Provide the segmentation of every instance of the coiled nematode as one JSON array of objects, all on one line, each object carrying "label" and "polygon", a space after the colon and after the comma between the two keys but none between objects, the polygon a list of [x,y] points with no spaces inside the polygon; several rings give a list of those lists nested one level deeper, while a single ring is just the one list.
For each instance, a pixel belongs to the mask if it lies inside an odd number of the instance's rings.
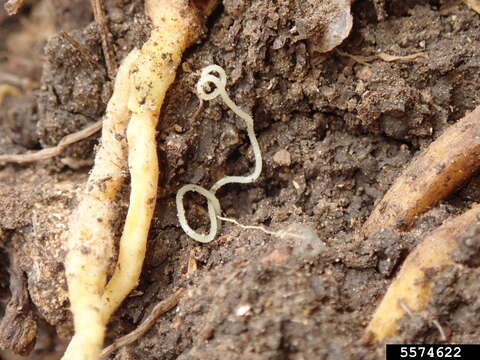
[{"label": "coiled nematode", "polygon": [[[247,133],[252,146],[255,160],[255,166],[254,170],[250,175],[244,176],[228,176],[219,180],[208,190],[198,185],[192,184],[185,185],[177,192],[176,201],[179,221],[182,228],[188,236],[197,241],[204,243],[208,243],[214,239],[220,227],[218,220],[221,216],[221,208],[220,203],[215,194],[222,186],[232,183],[250,183],[256,180],[262,172],[262,158],[259,146],[254,130],[254,125],[252,117],[239,108],[230,98],[226,92],[225,88],[226,84],[226,75],[224,69],[217,65],[209,65],[202,70],[200,78],[197,84],[197,91],[198,97],[202,100],[212,100],[220,96],[225,104],[237,115],[245,121],[247,129]],[[202,195],[207,199],[208,205],[208,212],[211,225],[208,235],[200,234],[194,231],[188,224],[186,219],[183,198],[186,193],[191,191],[196,192]],[[210,86],[210,91],[206,90],[206,86]],[[212,74],[217,72],[218,76]]]}]

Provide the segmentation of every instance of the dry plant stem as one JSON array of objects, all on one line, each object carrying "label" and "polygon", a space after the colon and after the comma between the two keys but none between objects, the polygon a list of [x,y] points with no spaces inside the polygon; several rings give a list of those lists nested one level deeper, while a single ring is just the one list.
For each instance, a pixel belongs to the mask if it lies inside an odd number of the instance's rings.
[{"label": "dry plant stem", "polygon": [[112,46],[108,40],[109,29],[108,28],[108,23],[104,11],[103,0],[91,0],[92,7],[95,19],[95,20],[99,26],[103,52],[108,75],[111,80],[115,79],[115,74],[117,66],[113,52]]},{"label": "dry plant stem", "polygon": [[114,352],[124,346],[126,346],[134,342],[140,338],[153,326],[160,316],[174,308],[185,294],[186,290],[182,288],[178,290],[173,294],[156,305],[148,316],[135,330],[124,336],[118,339],[112,344],[104,349],[101,354],[101,360],[106,359]]},{"label": "dry plant stem", "polygon": [[96,59],[95,55],[91,53],[88,49],[77,41],[71,36],[67,33],[63,31],[58,34],[63,38],[83,56],[90,64],[91,65],[95,67],[98,66],[98,62]]},{"label": "dry plant stem", "polygon": [[480,106],[449,128],[425,150],[414,159],[377,205],[364,225],[362,231],[365,236],[369,236],[382,229],[386,228],[404,231],[410,229],[418,216],[433,207],[441,200],[445,198],[476,171],[480,168]]},{"label": "dry plant stem", "polygon": [[456,239],[466,227],[478,221],[480,213],[480,205],[477,205],[467,212],[448,221],[430,234],[409,254],[397,276],[390,286],[382,301],[375,312],[373,317],[366,330],[366,340],[371,341],[381,341],[388,336],[393,335],[397,329],[398,320],[405,314],[405,306],[413,312],[423,311],[431,298],[431,283],[425,275],[427,269],[439,270],[448,265],[453,264],[451,255],[457,247]]},{"label": "dry plant stem", "polygon": [[99,131],[102,127],[102,121],[98,121],[75,133],[70,134],[66,136],[59,142],[57,146],[40,150],[36,152],[28,153],[24,154],[6,155],[0,155],[0,164],[5,163],[25,163],[43,160],[51,158],[60,155],[69,145],[87,138]]},{"label": "dry plant stem", "polygon": [[129,71],[138,54],[135,50],[125,60],[119,70],[112,97],[108,104],[103,126],[101,144],[96,154],[95,163],[78,206],[71,216],[67,241],[68,252],[65,261],[65,269],[68,285],[70,303],[74,319],[75,334],[65,354],[63,359],[97,359],[102,348],[105,326],[101,311],[101,302],[108,270],[114,253],[114,241],[111,226],[115,214],[113,201],[123,181],[122,167],[126,162],[126,144],[124,138],[125,131],[128,121],[128,109],[126,105],[129,94]]},{"label": "dry plant stem", "polygon": [[155,26],[148,41],[143,46],[139,57],[131,71],[132,90],[128,104],[131,115],[127,131],[129,150],[129,164],[131,176],[131,185],[130,204],[119,247],[118,261],[113,275],[105,289],[101,305],[104,323],[106,322],[128,294],[137,286],[145,254],[149,228],[155,205],[159,172],[155,136],[159,113],[166,93],[175,78],[177,68],[180,63],[183,51],[199,38],[201,20],[196,10],[190,7],[188,1],[168,0],[146,0],[146,11]]}]

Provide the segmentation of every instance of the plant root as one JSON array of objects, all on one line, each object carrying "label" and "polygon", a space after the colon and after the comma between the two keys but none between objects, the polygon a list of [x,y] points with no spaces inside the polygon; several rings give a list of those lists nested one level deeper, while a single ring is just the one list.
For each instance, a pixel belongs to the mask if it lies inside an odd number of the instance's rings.
[{"label": "plant root", "polygon": [[335,50],[339,55],[350,58],[356,62],[365,65],[370,66],[368,63],[379,59],[388,62],[409,62],[414,61],[419,58],[428,58],[428,54],[424,52],[415,53],[410,55],[400,56],[387,54],[382,52],[377,54],[368,56],[356,55],[344,52],[338,49]]},{"label": "plant root", "polygon": [[75,133],[70,134],[61,139],[57,145],[53,147],[47,148],[34,152],[24,154],[4,155],[0,155],[0,164],[5,163],[19,163],[19,164],[45,160],[59,155],[70,145],[87,138],[99,131],[102,127],[102,121],[100,120]]},{"label": "plant root", "polygon": [[388,290],[374,314],[366,330],[365,342],[380,341],[396,333],[398,320],[407,313],[405,307],[412,312],[418,312],[424,310],[431,297],[431,282],[425,274],[428,269],[440,270],[446,266],[454,263],[451,256],[457,246],[457,238],[466,227],[477,222],[480,214],[480,203],[463,214],[448,221],[425,237],[407,257],[397,276],[390,286]]},{"label": "plant root", "polygon": [[[65,262],[66,273],[75,328],[75,334],[64,356],[63,360],[95,360],[99,358],[105,334],[105,328],[111,315],[130,292],[137,286],[146,250],[146,243],[155,205],[159,172],[155,136],[158,119],[166,92],[174,80],[184,50],[199,39],[204,21],[204,8],[200,9],[191,6],[188,0],[147,0],[145,4],[146,11],[154,25],[150,37],[140,51],[134,50],[119,68],[112,97],[109,104],[102,134],[102,144],[96,156],[95,164],[87,184],[86,192],[71,219],[68,242],[68,252]],[[113,261],[114,245],[111,229],[115,196],[123,180],[122,168],[126,161],[127,148],[124,137],[125,126],[128,143],[128,161],[131,178],[130,204],[119,246],[118,259],[111,278],[105,286],[108,270]],[[203,1],[202,5],[212,3]]]},{"label": "plant root", "polygon": [[127,102],[130,88],[129,71],[138,56],[138,50],[128,55],[119,69],[114,88],[114,92],[108,104],[102,130],[102,141],[95,157],[95,163],[78,206],[71,215],[67,240],[67,255],[65,261],[65,269],[72,312],[74,319],[75,334],[62,359],[97,359],[102,349],[105,327],[101,311],[102,297],[109,267],[113,261],[114,252],[114,239],[111,226],[115,216],[114,200],[123,182],[122,168],[126,165],[126,155],[127,147],[124,136],[128,121],[128,113]]},{"label": "plant root", "polygon": [[134,330],[128,334],[116,340],[102,351],[101,356],[102,360],[106,359],[115,351],[136,341],[140,338],[153,326],[160,316],[174,308],[185,294],[186,290],[182,288],[156,305],[146,319]]},{"label": "plant root", "polygon": [[128,105],[131,115],[127,131],[129,150],[129,164],[131,176],[131,185],[130,204],[119,247],[118,261],[113,275],[106,287],[102,299],[102,314],[105,322],[125,298],[137,285],[144,259],[149,228],[155,205],[159,172],[155,136],[159,113],[167,90],[173,82],[184,51],[199,38],[203,20],[195,9],[189,6],[188,1],[169,0],[165,1],[151,0],[146,2],[146,9],[155,26],[149,39],[143,46],[139,57],[131,71],[132,92],[129,98]]},{"label": "plant root", "polygon": [[0,84],[0,106],[3,102],[5,97],[8,96],[19,96],[21,93],[17,88],[11,85],[7,84]]},{"label": "plant root", "polygon": [[415,158],[395,182],[375,208],[361,230],[362,234],[367,237],[385,228],[401,231],[407,231],[413,226],[418,216],[431,208],[454,191],[464,181],[480,168],[480,105],[470,113],[449,128],[426,149]]},{"label": "plant root", "polygon": [[114,80],[117,66],[114,55],[112,46],[108,39],[109,32],[107,19],[105,15],[104,8],[103,0],[91,0],[91,4],[95,20],[99,27],[102,47],[103,52],[108,76],[110,80]]},{"label": "plant root", "polygon": [[58,34],[66,41],[82,55],[93,68],[98,67],[99,63],[95,55],[88,49],[77,41],[71,36],[67,33],[63,31]]},{"label": "plant root", "polygon": [[480,0],[463,0],[464,4],[465,3],[472,9],[478,13],[480,13]]}]

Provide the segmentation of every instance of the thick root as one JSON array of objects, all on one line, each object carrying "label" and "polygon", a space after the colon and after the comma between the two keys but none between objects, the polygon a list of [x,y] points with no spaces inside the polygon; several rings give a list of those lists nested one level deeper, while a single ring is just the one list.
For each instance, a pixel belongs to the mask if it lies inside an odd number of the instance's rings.
[{"label": "thick root", "polygon": [[102,348],[105,324],[101,316],[101,298],[106,282],[107,273],[114,257],[114,239],[111,228],[115,213],[113,201],[123,181],[122,169],[126,164],[126,143],[124,139],[128,120],[127,102],[130,88],[129,75],[130,68],[138,55],[137,50],[128,56],[119,69],[112,97],[109,102],[103,125],[101,144],[96,154],[95,163],[78,206],[71,216],[67,242],[68,251],[65,261],[65,270],[67,279],[71,309],[74,319],[75,334],[63,359],[96,359]]},{"label": "thick root", "polygon": [[[145,255],[147,238],[155,205],[159,172],[155,137],[158,118],[166,92],[174,80],[183,51],[200,37],[206,8],[192,7],[189,0],[146,0],[146,9],[154,25],[150,38],[139,52],[134,51],[119,70],[113,95],[109,105],[102,135],[102,146],[96,156],[96,161],[87,185],[87,191],[73,217],[70,226],[68,255],[65,263],[75,329],[75,334],[63,359],[95,360],[99,358],[104,339],[105,327],[111,315],[130,292],[138,283]],[[105,287],[107,272],[114,253],[110,222],[113,216],[113,201],[122,180],[121,170],[126,160],[126,145],[116,138],[122,138],[128,121],[127,135],[128,147],[128,160],[131,177],[130,205],[120,241],[118,260],[112,277]],[[213,1],[201,1],[204,6]]]},{"label": "thick root", "polygon": [[439,270],[443,267],[453,263],[451,256],[457,246],[456,239],[466,227],[478,221],[480,213],[480,204],[465,213],[450,220],[428,235],[408,256],[397,276],[390,286],[366,330],[366,338],[370,341],[381,341],[387,337],[393,335],[397,329],[398,320],[406,313],[402,304],[407,306],[411,311],[416,312],[424,310],[431,296],[431,283],[425,275],[427,269]]},{"label": "thick root", "polygon": [[480,168],[480,106],[470,113],[449,128],[423,152],[414,159],[385,195],[383,199],[379,202],[362,228],[362,233],[367,237],[382,229],[387,228],[402,231],[410,230],[418,216],[431,208],[454,191],[458,186]]},{"label": "thick root", "polygon": [[480,0],[463,0],[467,5],[478,13],[480,13]]},{"label": "thick root", "polygon": [[141,54],[131,72],[132,90],[128,104],[131,116],[127,132],[129,148],[129,164],[131,176],[131,185],[130,204],[120,244],[118,261],[114,273],[105,290],[102,300],[102,308],[103,318],[105,323],[127,295],[137,286],[145,255],[148,233],[156,201],[158,178],[159,174],[155,136],[159,113],[166,93],[173,81],[184,50],[199,38],[202,20],[197,10],[189,6],[188,2],[175,0],[163,1],[160,7],[157,0],[146,1],[147,13],[151,18],[155,26],[150,38],[141,49]]}]

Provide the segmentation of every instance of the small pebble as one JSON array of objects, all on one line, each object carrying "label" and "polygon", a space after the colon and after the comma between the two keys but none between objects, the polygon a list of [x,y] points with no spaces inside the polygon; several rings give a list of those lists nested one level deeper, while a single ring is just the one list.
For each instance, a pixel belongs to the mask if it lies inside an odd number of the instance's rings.
[{"label": "small pebble", "polygon": [[118,23],[119,24],[124,22],[124,16],[122,10],[121,10],[118,8],[114,8],[110,10],[109,15],[110,20],[114,23]]},{"label": "small pebble", "polygon": [[250,305],[242,305],[237,308],[235,312],[236,316],[244,316],[250,311],[251,307]]},{"label": "small pebble", "polygon": [[277,165],[282,166],[287,166],[287,167],[291,165],[291,156],[289,152],[287,150],[283,149],[275,153],[273,157],[273,160]]},{"label": "small pebble", "polygon": [[183,133],[184,131],[183,127],[177,124],[176,123],[173,127],[175,131],[175,132],[179,133]]}]

